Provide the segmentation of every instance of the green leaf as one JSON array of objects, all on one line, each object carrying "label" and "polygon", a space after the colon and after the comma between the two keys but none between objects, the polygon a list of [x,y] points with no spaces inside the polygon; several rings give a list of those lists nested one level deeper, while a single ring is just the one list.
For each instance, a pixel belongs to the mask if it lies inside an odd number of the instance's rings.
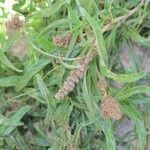
[{"label": "green leaf", "polygon": [[131,104],[126,102],[127,103],[123,103],[122,101],[122,111],[130,118],[134,120],[136,126],[137,134],[138,132],[138,137],[140,142],[141,150],[144,150],[146,145],[146,130],[144,124],[144,122],[141,115],[137,109]]},{"label": "green leaf", "polygon": [[91,96],[90,98],[87,86],[86,76],[85,74],[83,81],[83,94],[85,102],[89,111],[89,114],[88,112],[89,115],[87,115],[90,120],[90,121],[95,122],[96,118],[93,106]]},{"label": "green leaf", "polygon": [[15,76],[10,76],[2,78],[0,78],[0,87],[6,87],[15,86],[17,82],[22,78],[19,76],[13,75]]},{"label": "green leaf", "polygon": [[17,40],[18,40],[21,35],[21,31],[17,32],[10,36],[6,41],[3,46],[5,51],[12,47],[13,43]]},{"label": "green leaf", "polygon": [[138,111],[134,106],[135,105],[133,105],[128,102],[121,102],[120,105],[121,103],[120,107],[121,105],[121,109],[123,112],[124,113],[130,118],[137,121],[138,120],[142,120],[142,116],[141,115]]},{"label": "green leaf", "polygon": [[[127,82],[132,82],[137,80],[145,76],[145,73],[143,72],[127,74],[118,74],[120,75],[115,74],[109,70],[107,66],[106,66],[104,62],[107,62],[108,58],[107,57],[107,53],[105,45],[105,41],[103,37],[101,29],[98,24],[84,9],[85,8],[82,8],[78,3],[79,7],[79,8],[83,16],[84,16],[91,26],[98,42],[99,47],[98,51],[100,59],[100,67],[102,75],[107,76],[105,77],[111,78],[118,81]],[[77,2],[79,3],[78,0]]]},{"label": "green leaf", "polygon": [[134,49],[134,45],[133,47],[132,44],[129,40],[124,40],[125,46],[128,51],[129,56],[132,64],[132,68],[134,68],[131,70],[135,71],[139,70],[140,66],[140,61]]},{"label": "green leaf", "polygon": [[44,98],[43,98],[41,94],[37,89],[33,88],[30,88],[25,90],[28,96],[33,97],[31,98],[35,99],[41,103],[45,104],[46,102]]},{"label": "green leaf", "polygon": [[15,148],[17,144],[15,138],[13,136],[9,136],[11,137],[5,138],[5,140],[6,142],[11,149],[15,149]]},{"label": "green leaf", "polygon": [[129,97],[128,101],[131,101],[135,104],[148,104],[146,105],[150,104],[150,98],[148,97],[142,96],[138,96],[136,97],[135,97],[131,99]]},{"label": "green leaf", "polygon": [[14,115],[9,118],[9,119],[5,117],[0,114],[0,119],[1,121],[0,126],[1,124],[0,129],[0,136],[6,136],[10,134],[17,126],[23,125],[20,121],[23,116],[30,110],[30,106],[27,105],[22,107],[17,111],[16,111]]},{"label": "green leaf", "polygon": [[39,146],[45,147],[43,146],[48,147],[52,145],[52,141],[48,138],[46,138],[42,137],[36,136],[32,138],[34,139],[30,142],[34,145]]},{"label": "green leaf", "polygon": [[133,26],[128,26],[127,28],[128,30],[127,35],[127,39],[129,35],[130,36],[132,40],[145,46],[150,47],[150,42],[145,38],[141,36],[140,35]]},{"label": "green leaf", "polygon": [[40,36],[41,36],[47,33],[47,31],[48,33],[50,29],[56,27],[54,28],[61,26],[67,25],[68,26],[71,22],[71,20],[67,18],[63,19],[57,20],[53,22],[48,25],[40,32]]},{"label": "green leaf", "polygon": [[147,74],[144,72],[135,73],[125,74],[116,74],[110,71],[104,63],[102,66],[101,64],[101,71],[102,75],[107,76],[105,77],[111,78],[117,81],[126,82],[133,82],[142,78]]},{"label": "green leaf", "polygon": [[59,59],[62,64],[65,68],[70,69],[80,68],[82,66],[78,65],[74,65],[68,64],[64,62],[60,59]]},{"label": "green leaf", "polygon": [[17,143],[17,145],[18,149],[23,150],[30,150],[30,149],[27,144],[26,141],[25,139],[24,141],[24,136],[21,136],[19,132],[17,130],[17,135],[15,136]]},{"label": "green leaf", "polygon": [[24,115],[30,110],[30,106],[28,105],[24,106],[23,105],[20,109],[15,112],[15,114],[9,119],[13,122],[19,122]]},{"label": "green leaf", "polygon": [[99,48],[98,49],[99,54],[102,60],[103,58],[104,62],[107,62],[108,60],[107,52],[105,44],[105,41],[103,37],[102,31],[100,27],[97,22],[96,22],[94,18],[93,18],[86,12],[84,8],[80,7],[79,8],[85,18],[91,26],[96,37]]},{"label": "green leaf", "polygon": [[0,24],[0,39],[1,43],[5,41],[5,29],[4,24]]},{"label": "green leaf", "polygon": [[70,19],[74,22],[72,23],[75,23],[75,25],[80,26],[81,26],[82,22],[81,22],[76,14],[76,13],[69,5],[68,7],[68,11]]},{"label": "green leaf", "polygon": [[11,69],[17,72],[22,72],[22,70],[18,69],[11,63],[2,50],[1,48],[0,51],[0,62],[4,64]]},{"label": "green leaf", "polygon": [[74,131],[73,141],[74,145],[78,145],[78,141],[80,134],[81,129],[85,126],[87,126],[93,123],[91,122],[83,122],[79,124],[76,128],[75,133]]},{"label": "green leaf", "polygon": [[0,136],[3,137],[7,136],[13,132],[16,127],[21,126],[24,124],[20,122],[18,122],[9,126],[4,127],[6,126],[4,126],[0,127]]},{"label": "green leaf", "polygon": [[47,103],[47,111],[45,120],[47,124],[49,121],[49,120],[53,118],[52,115],[55,110],[56,110],[55,106],[55,102],[51,95],[49,90],[47,88],[42,78],[38,73],[36,76],[36,79],[41,93],[43,97]]},{"label": "green leaf", "polygon": [[67,125],[65,124],[69,124],[69,120],[71,113],[73,109],[73,105],[69,105],[71,104],[67,101],[63,103],[57,108],[57,110],[55,118],[57,118],[57,123],[62,126]]},{"label": "green leaf", "polygon": [[53,43],[48,40],[41,35],[39,33],[32,29],[28,29],[27,32],[27,34],[32,41],[37,47],[41,48],[47,52],[50,52],[52,49],[56,48]]},{"label": "green leaf", "polygon": [[52,7],[43,9],[35,14],[38,16],[39,14],[39,16],[48,17],[49,17],[54,14],[58,11],[59,11],[62,6],[67,2],[69,1],[67,0],[59,0],[52,5],[50,6]]},{"label": "green leaf", "polygon": [[129,88],[126,90],[116,95],[116,98],[119,100],[123,100],[129,98],[129,97],[139,93],[144,93],[150,91],[150,86],[146,86],[142,85],[144,86],[137,86],[130,88]]},{"label": "green leaf", "polygon": [[110,150],[116,150],[116,145],[115,138],[113,134],[113,128],[112,123],[110,119],[105,119],[107,120],[101,121],[101,126],[103,127],[101,127],[105,135],[106,139],[107,148]]},{"label": "green leaf", "polygon": [[78,35],[79,35],[79,30],[77,29],[73,32],[71,40],[69,43],[69,44],[66,56],[64,57],[68,58],[70,54],[74,51],[74,49]]},{"label": "green leaf", "polygon": [[23,89],[33,76],[46,66],[47,64],[51,62],[51,61],[50,57],[49,59],[45,58],[40,58],[42,59],[39,59],[37,63],[34,64],[28,68],[26,70],[24,74],[21,78],[21,79],[16,86],[16,90],[19,91],[22,89]]},{"label": "green leaf", "polygon": [[141,150],[144,150],[146,145],[146,130],[144,124],[144,120],[143,122],[142,116],[138,110],[131,104],[129,102],[123,103],[125,102],[122,102],[121,107],[122,110],[127,116],[133,120],[134,120],[135,126],[136,124],[136,128],[138,135],[138,136],[140,143]]},{"label": "green leaf", "polygon": [[41,93],[44,99],[48,101],[49,93],[49,91],[46,86],[42,78],[38,73],[36,76],[36,79]]},{"label": "green leaf", "polygon": [[140,148],[141,150],[145,150],[146,146],[146,140],[147,142],[146,134],[146,130],[144,125],[144,121],[142,120],[138,121],[134,121],[136,126],[136,131],[137,131],[140,144]]},{"label": "green leaf", "polygon": [[116,33],[117,27],[114,27],[110,33],[107,38],[106,45],[108,50],[110,47],[113,48],[111,47],[115,48],[116,46],[115,41],[116,43],[115,39],[116,41]]}]

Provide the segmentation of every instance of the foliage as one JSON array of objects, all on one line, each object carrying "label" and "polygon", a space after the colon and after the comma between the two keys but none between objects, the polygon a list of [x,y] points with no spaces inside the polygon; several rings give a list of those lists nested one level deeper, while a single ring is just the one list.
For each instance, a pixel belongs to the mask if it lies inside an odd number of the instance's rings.
[{"label": "foliage", "polygon": [[[144,150],[148,144],[146,138],[150,131],[149,127],[150,121],[148,118],[150,114],[149,110],[150,104],[150,99],[148,93],[150,90],[150,76],[148,71],[142,69],[141,64],[143,60],[140,60],[135,51],[134,45],[140,45],[145,54],[150,49],[150,32],[149,28],[150,24],[150,0],[113,0],[54,0],[15,0],[11,7],[8,6],[10,0],[4,0],[0,2],[0,148],[10,150],[14,149],[25,150],[70,150],[74,149],[89,150],[99,150],[101,149],[116,150],[119,145],[123,145],[124,149],[135,149],[133,142],[139,140],[139,149]],[[96,45],[98,54],[90,63],[87,70],[84,74],[83,79],[80,80],[71,93],[62,100],[56,100],[55,95],[66,79],[70,71],[78,67],[77,62],[82,56],[86,56],[91,49]],[[116,121],[109,118],[104,118],[101,113],[101,104],[102,94],[98,84],[102,80],[106,80],[108,84],[108,94],[115,98],[118,103],[123,114],[122,118]],[[10,14],[17,15],[26,19],[22,28],[12,35],[8,35],[5,25]],[[27,46],[27,53],[25,58],[21,59],[13,55],[11,49],[20,37],[24,37],[24,41]],[[130,119],[134,124],[133,130],[118,138],[115,128],[126,118]],[[60,35],[66,35],[71,32],[71,38],[68,47],[60,47],[53,42],[53,37]],[[132,65],[126,69],[122,65],[120,57],[121,49],[122,45],[125,45]],[[121,88],[114,87],[114,83],[121,84]],[[126,142],[124,139],[125,135],[130,140]]]}]

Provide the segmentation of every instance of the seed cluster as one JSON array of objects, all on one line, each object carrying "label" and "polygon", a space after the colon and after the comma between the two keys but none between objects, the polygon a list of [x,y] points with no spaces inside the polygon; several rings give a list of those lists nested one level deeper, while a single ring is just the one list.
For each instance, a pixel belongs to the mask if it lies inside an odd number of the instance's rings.
[{"label": "seed cluster", "polygon": [[[19,60],[23,60],[27,54],[27,43],[25,37],[21,34],[18,39],[17,38],[15,42],[14,40],[14,42],[8,50],[8,52],[9,52],[14,56],[18,58]],[[5,24],[6,29],[8,37],[10,37],[17,32],[23,27],[24,21],[19,18],[19,16],[11,16],[10,19],[7,20]]]},{"label": "seed cluster", "polygon": [[122,113],[120,109],[119,105],[112,96],[108,95],[107,94],[107,90],[106,92],[108,85],[106,81],[101,81],[103,82],[100,82],[99,86],[102,92],[101,108],[101,112],[103,117],[106,118],[111,118],[115,120],[119,120],[122,116]]},{"label": "seed cluster", "polygon": [[16,16],[11,16],[11,18],[7,20],[5,24],[8,35],[9,34],[13,33],[17,31],[21,28],[23,27],[23,21],[18,18],[20,17]]},{"label": "seed cluster", "polygon": [[119,120],[122,116],[122,114],[120,110],[119,104],[113,99],[114,98],[108,95],[107,96],[102,98],[101,108],[102,114],[103,117],[106,118],[111,118],[115,120]]},{"label": "seed cluster", "polygon": [[85,72],[88,68],[90,61],[94,58],[97,53],[96,49],[94,47],[89,53],[89,54],[78,61],[80,62],[76,65],[79,67],[71,71],[69,75],[63,85],[58,91],[55,96],[55,98],[59,100],[60,99],[62,99],[67,95],[74,89],[75,85],[76,84],[77,84],[80,79],[82,79],[83,76]]},{"label": "seed cluster", "polygon": [[71,39],[71,33],[68,34],[64,36],[65,35],[58,35],[53,38],[53,43],[58,46],[63,48],[67,48]]}]

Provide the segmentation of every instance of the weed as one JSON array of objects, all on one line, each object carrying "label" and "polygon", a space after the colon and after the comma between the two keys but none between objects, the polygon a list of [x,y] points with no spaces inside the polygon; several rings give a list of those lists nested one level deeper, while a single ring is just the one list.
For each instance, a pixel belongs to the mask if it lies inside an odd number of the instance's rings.
[{"label": "weed", "polygon": [[[58,0],[27,0],[23,1],[19,0],[1,0],[0,5],[0,149],[39,150],[107,150],[115,150],[123,147],[123,149],[137,149],[142,150],[149,149],[150,125],[150,101],[149,94],[150,88],[149,69],[148,65],[149,61],[150,35],[149,27],[150,23],[150,0],[136,0],[132,1],[122,0]],[[133,122],[131,128],[122,134],[119,134],[117,128],[122,126],[123,121]],[[12,17],[8,21],[8,16]],[[24,17],[24,20],[19,19]]]}]

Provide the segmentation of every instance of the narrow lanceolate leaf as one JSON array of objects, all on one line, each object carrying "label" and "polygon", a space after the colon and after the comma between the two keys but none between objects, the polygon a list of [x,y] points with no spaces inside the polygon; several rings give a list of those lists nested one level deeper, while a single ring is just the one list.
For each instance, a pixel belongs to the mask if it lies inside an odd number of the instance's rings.
[{"label": "narrow lanceolate leaf", "polygon": [[10,137],[5,138],[5,141],[11,149],[15,149],[15,148],[17,144],[15,138],[12,136],[8,136]]},{"label": "narrow lanceolate leaf", "polygon": [[20,82],[18,81],[22,78],[19,76],[15,76],[17,75],[13,76],[10,76],[2,78],[0,78],[0,87],[6,87],[15,86],[17,82]]},{"label": "narrow lanceolate leaf", "polygon": [[20,36],[21,32],[17,32],[15,33],[7,39],[3,46],[5,50],[8,50],[10,47],[11,49],[11,47],[16,40],[20,38]]},{"label": "narrow lanceolate leaf", "polygon": [[68,64],[64,62],[60,59],[60,61],[65,68],[70,69],[80,68],[81,66],[76,65]]},{"label": "narrow lanceolate leaf", "polygon": [[69,6],[68,7],[68,11],[70,18],[74,24],[79,26],[83,23],[79,20],[78,16],[77,16],[75,11]]},{"label": "narrow lanceolate leaf", "polygon": [[138,96],[135,97],[130,99],[129,97],[128,101],[131,101],[135,104],[148,104],[146,105],[150,104],[150,98],[149,97],[141,96],[140,97]]},{"label": "narrow lanceolate leaf", "polygon": [[27,32],[28,35],[30,39],[34,44],[35,45],[39,48],[43,49],[44,51],[49,52],[53,49],[55,48],[54,44],[45,38],[37,32],[36,31],[32,29],[28,29]]},{"label": "narrow lanceolate leaf", "polygon": [[40,91],[34,88],[29,88],[25,90],[28,96],[33,97],[31,98],[35,99],[41,103],[45,104],[46,102],[42,95],[41,95]]},{"label": "narrow lanceolate leaf", "polygon": [[0,40],[1,42],[5,41],[5,29],[4,25],[0,24]]},{"label": "narrow lanceolate leaf", "polygon": [[96,118],[94,110],[92,103],[92,100],[89,95],[87,86],[86,75],[84,77],[83,83],[83,87],[84,99],[86,104],[89,111],[90,116],[88,116],[91,122],[92,120],[94,123],[95,119],[96,121],[95,116]]},{"label": "narrow lanceolate leaf", "polygon": [[55,107],[55,102],[51,96],[50,92],[47,88],[42,78],[38,73],[36,76],[36,78],[37,82],[42,96],[45,100],[47,103],[47,111],[45,120],[47,124],[50,120],[51,118],[52,120],[52,114],[55,110],[54,111]]},{"label": "narrow lanceolate leaf", "polygon": [[23,106],[17,111],[16,112],[10,119],[11,121],[15,122],[19,122],[24,115],[30,110],[30,106],[28,105],[24,106]]},{"label": "narrow lanceolate leaf", "polygon": [[142,120],[139,121],[134,121],[136,126],[136,130],[138,135],[138,137],[140,144],[140,148],[141,150],[145,150],[147,138],[146,140],[146,130],[144,125],[144,121]]},{"label": "narrow lanceolate leaf", "polygon": [[101,122],[102,129],[105,135],[106,139],[107,149],[112,150],[116,150],[116,145],[115,138],[113,134],[113,128],[111,120],[107,119]]},{"label": "narrow lanceolate leaf", "polygon": [[85,126],[87,126],[93,123],[91,122],[83,122],[79,124],[76,129],[74,133],[73,142],[76,146],[78,143],[78,141],[80,134],[81,129]]},{"label": "narrow lanceolate leaf", "polygon": [[114,30],[113,28],[109,35],[107,39],[106,40],[106,45],[108,49],[111,47],[115,48],[116,46],[116,40],[115,42],[116,38],[116,32],[117,28],[115,26]]},{"label": "narrow lanceolate leaf", "polygon": [[0,136],[6,136],[10,134],[17,126],[20,126],[24,124],[21,122],[20,121],[23,116],[30,110],[30,106],[26,105],[27,106],[23,106],[17,111],[15,113],[12,117],[8,118],[5,117],[1,115],[0,116],[1,121],[0,126],[1,124],[0,129]]},{"label": "narrow lanceolate leaf", "polygon": [[65,57],[68,58],[70,54],[74,51],[74,49],[76,42],[79,32],[79,31],[77,28],[73,33],[73,34],[70,41],[68,46],[68,50]]},{"label": "narrow lanceolate leaf", "polygon": [[69,24],[73,22],[69,19],[67,18],[66,18],[58,20],[57,20],[49,24],[40,32],[40,36],[44,35],[48,32],[49,32],[51,28],[55,28],[60,26],[64,26],[64,27],[69,25]]},{"label": "narrow lanceolate leaf", "polygon": [[38,73],[36,76],[36,77],[39,88],[42,95],[45,100],[49,100],[48,99],[49,92],[42,78]]},{"label": "narrow lanceolate leaf", "polygon": [[[39,136],[35,136],[35,138],[34,136],[31,143],[34,145],[42,147],[50,147],[52,145],[53,141],[46,137]],[[49,150],[50,150],[50,148],[48,149]],[[51,149],[52,150],[53,150],[53,148]]]},{"label": "narrow lanceolate leaf", "polygon": [[127,34],[130,38],[131,37],[132,40],[145,46],[150,47],[150,43],[149,40],[144,37],[141,36],[136,30],[133,26],[128,26],[127,30],[128,28]]},{"label": "narrow lanceolate leaf", "polygon": [[136,129],[138,136],[140,144],[140,148],[141,150],[145,150],[146,144],[146,130],[144,124],[144,120],[143,122],[142,116],[138,110],[131,104],[127,102],[125,103],[122,102],[121,106],[122,110],[130,119],[134,120],[135,126],[136,124]]},{"label": "narrow lanceolate leaf", "polygon": [[82,8],[79,4],[79,8],[82,13],[83,17],[88,21],[92,28],[97,40],[98,44],[99,47],[98,52],[100,59],[100,63],[101,71],[102,75],[107,76],[105,77],[111,78],[118,81],[125,82],[132,82],[138,80],[146,75],[145,74],[144,72],[143,72],[127,74],[118,74],[118,75],[110,71],[108,67],[106,66],[105,62],[107,62],[107,53],[105,45],[105,40],[104,40],[102,32],[99,26],[95,20],[83,9],[85,8]]},{"label": "narrow lanceolate leaf", "polygon": [[42,59],[38,59],[40,60],[28,68],[26,70],[24,73],[24,74],[21,78],[21,79],[16,86],[16,90],[19,91],[25,87],[28,82],[29,82],[32,77],[42,69],[49,63],[50,63],[51,59],[44,58],[40,58]]},{"label": "narrow lanceolate leaf", "polygon": [[52,99],[51,94],[51,93],[44,82],[42,78],[38,73],[36,76],[36,78],[37,82],[42,96],[47,102],[48,105],[51,110],[53,110],[51,109],[55,107],[55,101]]},{"label": "narrow lanceolate leaf", "polygon": [[69,124],[69,119],[73,109],[73,105],[70,105],[68,101],[66,101],[66,102],[62,104],[57,108],[57,112],[56,113],[58,117],[59,115],[57,122],[60,122],[61,125]]},{"label": "narrow lanceolate leaf", "polygon": [[139,93],[144,93],[150,91],[150,86],[146,86],[142,85],[144,86],[136,86],[128,89],[122,92],[117,95],[116,96],[118,100],[121,100],[129,98],[129,97]]},{"label": "narrow lanceolate leaf", "polygon": [[11,69],[17,72],[22,72],[22,70],[16,68],[10,61],[1,49],[0,50],[0,62],[4,64]]},{"label": "narrow lanceolate leaf", "polygon": [[54,14],[67,2],[69,1],[67,0],[59,0],[56,2],[49,8],[44,9],[36,13],[36,15],[38,15],[44,17],[49,17]]},{"label": "narrow lanceolate leaf", "polygon": [[104,63],[101,67],[101,71],[102,75],[107,76],[105,77],[111,78],[117,81],[126,82],[133,82],[142,78],[147,74],[144,72],[135,73],[125,74],[116,74],[112,72],[111,72],[105,64]]},{"label": "narrow lanceolate leaf", "polygon": [[135,121],[133,122],[135,123],[138,136],[140,144],[140,148],[141,150],[145,150],[146,144],[146,130],[144,124],[144,120],[143,122],[142,116],[138,110],[132,105],[129,103],[122,103],[121,108],[122,106],[122,111],[130,118]]},{"label": "narrow lanceolate leaf", "polygon": [[18,149],[25,150],[30,150],[29,146],[28,148],[29,144],[28,146],[25,139],[24,141],[24,137],[21,135],[20,134],[18,131],[16,137],[17,145]]},{"label": "narrow lanceolate leaf", "polygon": [[128,102],[122,102],[120,106],[121,106],[121,108],[122,112],[128,116],[130,118],[134,120],[142,120],[142,116],[141,115],[138,111],[133,105]]},{"label": "narrow lanceolate leaf", "polygon": [[[83,9],[85,8],[80,7],[79,8],[83,15],[91,26],[96,37],[97,43],[99,48],[98,49],[99,54],[100,54],[102,60],[103,58],[104,62],[107,62],[108,58],[105,44],[105,40],[104,40],[102,32],[100,27],[96,21]],[[94,47],[94,44],[93,45]]]}]

